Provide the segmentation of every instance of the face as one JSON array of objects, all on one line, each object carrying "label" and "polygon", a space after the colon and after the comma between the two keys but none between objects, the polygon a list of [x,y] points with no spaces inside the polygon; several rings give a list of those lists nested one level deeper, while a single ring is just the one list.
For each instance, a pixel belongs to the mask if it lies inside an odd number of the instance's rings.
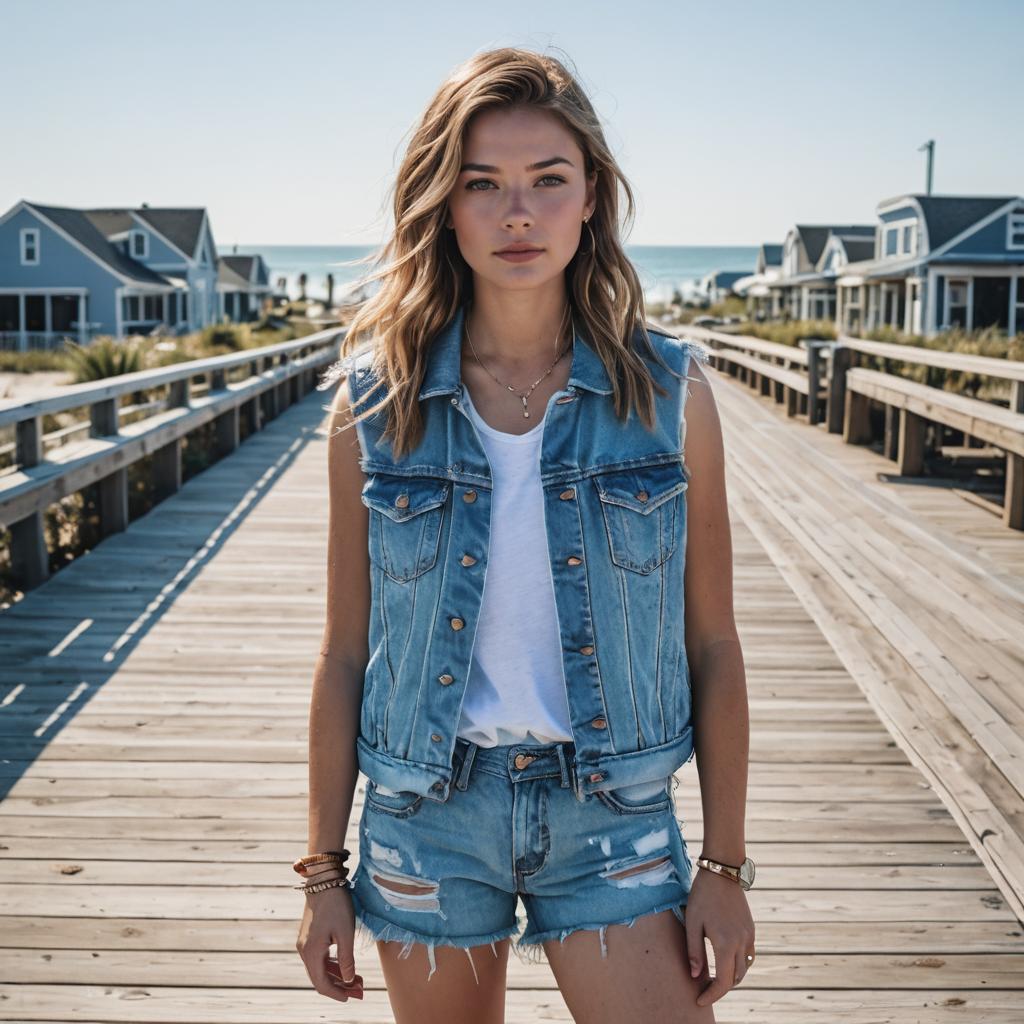
[{"label": "face", "polygon": [[[586,177],[583,153],[568,130],[555,115],[535,108],[485,110],[471,120],[464,142],[463,165],[455,186],[448,196],[448,227],[453,227],[462,256],[473,270],[478,286],[482,281],[503,288],[519,290],[537,288],[561,276],[580,244],[584,218],[591,215],[596,204],[596,171]],[[528,243],[534,253],[517,256],[499,256],[500,250],[517,243]]]}]

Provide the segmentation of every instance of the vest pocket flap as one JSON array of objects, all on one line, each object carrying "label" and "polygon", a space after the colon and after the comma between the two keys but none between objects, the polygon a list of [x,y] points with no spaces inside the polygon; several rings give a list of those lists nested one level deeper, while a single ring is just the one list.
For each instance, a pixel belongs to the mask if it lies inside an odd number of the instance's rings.
[{"label": "vest pocket flap", "polygon": [[363,504],[380,512],[396,522],[401,522],[422,513],[438,507],[445,503],[451,484],[446,480],[392,476],[384,474],[374,474],[365,483],[361,494]]},{"label": "vest pocket flap", "polygon": [[646,515],[675,495],[686,489],[688,481],[681,462],[675,461],[660,465],[640,467],[630,470],[598,475],[593,478],[602,502],[622,506]]}]

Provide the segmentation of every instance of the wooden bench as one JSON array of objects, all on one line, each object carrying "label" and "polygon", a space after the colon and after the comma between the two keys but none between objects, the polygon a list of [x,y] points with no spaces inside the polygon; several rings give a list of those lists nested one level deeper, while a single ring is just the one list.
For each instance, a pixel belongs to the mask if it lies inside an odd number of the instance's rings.
[{"label": "wooden bench", "polygon": [[[1005,525],[1018,530],[1024,529],[1024,362],[964,354],[841,336],[833,352],[831,393],[834,411],[842,410],[842,434],[849,443],[869,443],[872,439],[869,411],[871,401],[884,405],[886,412],[883,451],[897,462],[901,475],[919,474],[923,469],[927,423],[934,423],[962,432],[965,437],[981,440],[1006,454],[1005,493],[1000,514]],[[860,355],[993,377],[1011,382],[1009,407],[925,385],[900,376],[853,365]]]}]

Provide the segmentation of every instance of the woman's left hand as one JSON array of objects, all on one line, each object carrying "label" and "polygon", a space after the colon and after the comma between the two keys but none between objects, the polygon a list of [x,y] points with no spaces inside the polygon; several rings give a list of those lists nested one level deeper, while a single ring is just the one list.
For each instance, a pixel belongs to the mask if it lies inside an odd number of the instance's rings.
[{"label": "woman's left hand", "polygon": [[716,974],[697,999],[698,1006],[711,1005],[742,980],[751,964],[746,958],[748,953],[755,953],[755,930],[745,891],[737,882],[704,869],[696,868],[684,914],[687,946],[692,977],[698,977],[709,968],[706,962],[705,935],[710,942],[715,954]]}]

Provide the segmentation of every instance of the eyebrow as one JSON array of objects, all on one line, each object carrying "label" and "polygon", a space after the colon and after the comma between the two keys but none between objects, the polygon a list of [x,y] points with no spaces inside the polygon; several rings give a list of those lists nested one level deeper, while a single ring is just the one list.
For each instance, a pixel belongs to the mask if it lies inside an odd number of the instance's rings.
[{"label": "eyebrow", "polygon": [[[529,165],[525,168],[528,172],[543,169],[561,163],[567,164],[571,167],[574,166],[571,161],[564,157],[560,156],[555,156],[548,159]],[[492,165],[473,163],[465,163],[460,169],[460,173],[468,171],[475,171],[493,173],[500,173],[500,168]]]}]

